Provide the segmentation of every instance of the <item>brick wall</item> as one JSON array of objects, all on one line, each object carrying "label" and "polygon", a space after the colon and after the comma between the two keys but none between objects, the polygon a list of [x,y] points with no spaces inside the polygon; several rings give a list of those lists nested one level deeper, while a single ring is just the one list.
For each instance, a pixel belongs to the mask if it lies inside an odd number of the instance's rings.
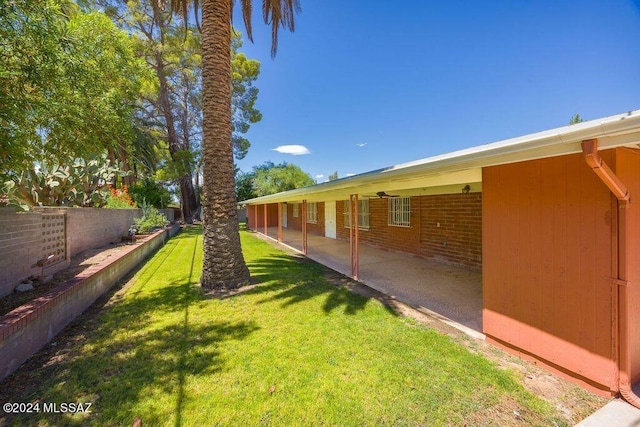
[{"label": "brick wall", "polygon": [[482,193],[474,193],[464,194],[456,194],[425,196],[421,197],[421,216],[420,255],[467,266],[478,269],[482,269]]},{"label": "brick wall", "polygon": [[[325,219],[324,202],[317,202],[317,223],[307,223],[307,232],[310,234],[324,236],[325,232]],[[299,217],[293,217],[293,207],[294,203],[287,203],[287,228],[291,229],[300,230],[302,229],[302,203],[299,204]]]},{"label": "brick wall", "polygon": [[[264,217],[265,207],[264,203],[259,205],[250,205],[246,207],[248,226],[251,229],[258,229],[258,231],[264,232]],[[267,223],[268,227],[277,227],[278,223],[278,203],[273,203],[271,204],[267,204]]]},{"label": "brick wall", "polygon": [[[417,255],[480,270],[482,266],[482,197],[481,193],[453,194],[411,197],[410,227],[388,226],[388,198],[369,198],[370,226],[368,230],[360,229],[359,238],[362,243],[386,249],[411,253]],[[337,223],[337,238],[349,240],[349,229],[345,227],[345,219],[344,214],[346,201],[336,201]]]}]

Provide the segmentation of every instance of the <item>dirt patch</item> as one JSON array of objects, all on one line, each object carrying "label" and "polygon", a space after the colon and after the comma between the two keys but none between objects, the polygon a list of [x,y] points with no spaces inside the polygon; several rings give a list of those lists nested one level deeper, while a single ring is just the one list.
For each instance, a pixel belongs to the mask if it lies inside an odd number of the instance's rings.
[{"label": "dirt patch", "polygon": [[73,278],[91,266],[98,264],[122,251],[128,247],[142,243],[141,239],[134,243],[117,243],[108,245],[98,248],[86,250],[72,257],[69,267],[57,272],[52,279],[47,282],[38,279],[31,281],[34,289],[26,292],[15,292],[5,296],[0,299],[0,317],[36,298],[43,295],[57,286]]}]

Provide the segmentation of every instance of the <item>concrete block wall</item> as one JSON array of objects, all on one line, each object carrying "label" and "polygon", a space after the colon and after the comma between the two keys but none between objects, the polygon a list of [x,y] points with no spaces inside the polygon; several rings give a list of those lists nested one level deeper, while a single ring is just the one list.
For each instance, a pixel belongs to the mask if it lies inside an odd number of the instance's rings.
[{"label": "concrete block wall", "polygon": [[12,208],[0,208],[0,298],[12,292],[15,287],[20,281],[33,275],[41,274],[41,268],[34,265],[42,258],[42,214],[29,212],[18,213]]},{"label": "concrete block wall", "polygon": [[[69,239],[68,242],[69,246],[67,250],[73,255],[81,252],[85,250],[104,246],[110,243],[120,242],[122,237],[127,235],[129,227],[133,224],[134,219],[142,216],[142,209],[113,209],[91,208],[62,208],[67,216],[67,227]],[[59,208],[39,207],[41,208],[34,208],[34,212],[41,212],[45,213],[49,210],[53,209],[60,210]]]},{"label": "concrete block wall", "polygon": [[[405,252],[478,270],[482,269],[482,193],[411,196],[410,227],[401,227],[388,225],[388,198],[369,198],[370,224],[369,229],[360,229],[359,238],[362,243],[386,249]],[[337,238],[349,240],[349,229],[345,227],[344,213],[346,201],[336,201],[337,222]]]},{"label": "concrete block wall", "polygon": [[0,381],[12,373],[34,353],[41,348],[104,293],[163,244],[168,238],[179,232],[179,225],[169,229],[159,231],[126,248],[115,257],[110,257],[99,264],[92,266],[71,280],[60,285],[46,294],[16,309],[0,318]]},{"label": "concrete block wall", "polygon": [[175,220],[175,209],[171,208],[168,208],[164,209],[159,209],[159,212],[165,215],[165,216],[169,222],[174,222]]},{"label": "concrete block wall", "polygon": [[[0,297],[10,294],[18,283],[31,276],[51,275],[69,265],[70,257],[85,250],[104,246],[110,243],[120,242],[122,237],[127,235],[129,227],[133,224],[133,219],[141,216],[141,209],[62,208],[58,207],[35,207],[29,212],[17,212],[12,208],[0,208]],[[64,214],[66,223],[66,260],[44,268],[35,265],[46,256],[43,246],[43,214]]]}]

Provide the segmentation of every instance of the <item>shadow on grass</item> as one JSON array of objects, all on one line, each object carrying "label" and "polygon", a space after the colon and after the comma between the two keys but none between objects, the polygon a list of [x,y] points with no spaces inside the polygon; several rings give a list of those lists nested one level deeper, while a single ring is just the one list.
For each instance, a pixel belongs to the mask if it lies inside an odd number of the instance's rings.
[{"label": "shadow on grass", "polygon": [[[146,413],[133,412],[136,405],[148,392],[158,396],[171,396],[167,402],[172,408],[176,426],[182,425],[182,411],[186,398],[185,383],[188,376],[210,375],[223,370],[225,363],[219,352],[220,343],[229,340],[241,340],[260,328],[253,322],[231,322],[213,319],[205,324],[193,324],[190,318],[190,305],[200,299],[199,294],[188,285],[173,284],[150,295],[123,302],[116,307],[96,332],[97,339],[92,340],[92,350],[81,352],[70,367],[72,379],[67,374],[60,378],[65,388],[73,387],[76,395],[84,390],[96,390],[97,423],[129,423],[139,415],[147,426],[166,423],[166,411],[155,411],[161,408],[148,408]],[[156,328],[144,320],[146,310],[167,311],[162,316],[169,316],[171,311],[181,319]]]},{"label": "shadow on grass", "polygon": [[[168,415],[174,417],[174,426],[183,425],[183,409],[190,396],[184,391],[189,377],[213,374],[224,370],[226,361],[220,352],[221,343],[231,340],[242,340],[260,328],[252,321],[233,322],[217,319],[212,312],[206,322],[193,318],[195,304],[203,300],[202,292],[194,288],[195,272],[194,255],[201,241],[199,229],[187,229],[169,241],[168,246],[146,263],[145,282],[139,282],[119,301],[91,320],[91,324],[84,332],[90,338],[71,348],[67,356],[47,367],[36,395],[44,401],[69,402],[74,401],[93,402],[91,418],[87,420],[65,414],[37,414],[40,421],[61,425],[130,425],[140,415],[144,426],[166,424]],[[191,252],[191,265],[176,267],[182,270],[174,281],[156,289],[150,287],[163,271],[160,266],[169,262],[179,245],[194,245],[181,248],[182,257]],[[38,424],[32,415],[16,419],[26,425]]]},{"label": "shadow on grass", "polygon": [[[356,284],[364,288],[364,286],[303,256],[281,254],[261,258],[249,263],[253,282],[259,285],[247,293],[258,294],[274,293],[276,294],[258,302],[265,303],[271,301],[282,301],[282,307],[286,307],[321,296],[325,296],[323,307],[324,312],[328,314],[334,310],[342,308],[345,314],[354,315],[365,308],[370,299],[374,298],[384,302],[375,291],[355,293],[344,287]],[[327,281],[327,273],[338,279],[332,282],[340,281],[341,285]],[[396,315],[395,311],[384,303],[385,308],[391,313]]]}]

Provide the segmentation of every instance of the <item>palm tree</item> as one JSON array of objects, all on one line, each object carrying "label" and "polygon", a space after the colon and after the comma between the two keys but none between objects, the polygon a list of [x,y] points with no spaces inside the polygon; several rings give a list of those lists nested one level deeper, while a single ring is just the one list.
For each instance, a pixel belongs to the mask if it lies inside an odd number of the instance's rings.
[{"label": "palm tree", "polygon": [[[232,142],[231,106],[232,92],[231,67],[231,19],[233,0],[200,0],[202,11],[202,28],[203,130],[202,152],[203,160],[203,185],[202,204],[204,212],[203,229],[204,262],[201,283],[204,288],[235,288],[247,283],[249,279],[249,272],[242,254],[238,227]],[[264,22],[272,26],[272,57],[276,55],[278,30],[282,27],[294,31],[294,14],[300,11],[299,0],[262,0]],[[251,22],[252,0],[240,0],[247,36],[252,40]],[[188,0],[175,0],[171,3],[175,11],[181,13],[186,17]],[[199,0],[192,0],[194,8],[198,9]]]}]

